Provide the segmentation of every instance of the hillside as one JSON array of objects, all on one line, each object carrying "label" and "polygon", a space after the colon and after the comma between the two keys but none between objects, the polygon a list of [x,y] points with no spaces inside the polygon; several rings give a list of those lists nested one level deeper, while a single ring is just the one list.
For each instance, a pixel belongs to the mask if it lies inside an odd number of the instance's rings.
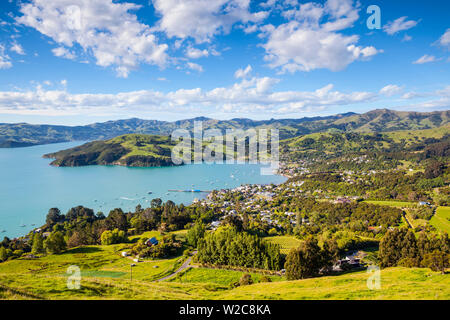
[{"label": "hillside", "polygon": [[50,164],[56,166],[75,166],[98,165],[120,165],[134,167],[142,167],[169,166],[174,165],[171,159],[171,150],[175,143],[171,141],[170,137],[157,135],[130,134],[121,136],[105,141],[96,141],[87,143],[83,145],[54,153],[44,155],[45,158],[49,158],[56,159]]},{"label": "hillside", "polygon": [[[0,299],[144,299],[148,300],[161,299],[187,299],[192,300],[213,299],[217,300],[258,299],[266,300],[275,299],[433,299],[449,300],[450,296],[450,277],[424,268],[389,268],[381,271],[381,290],[369,290],[367,286],[368,273],[364,271],[355,272],[332,276],[293,281],[278,279],[268,283],[259,282],[260,275],[252,274],[255,284],[231,288],[230,284],[240,278],[243,273],[238,271],[195,268],[188,270],[169,282],[152,282],[175,269],[181,263],[180,259],[165,259],[139,263],[133,270],[133,280],[130,284],[129,273],[130,260],[119,255],[124,245],[113,245],[109,246],[90,246],[72,249],[61,255],[47,256],[30,260],[20,259],[0,263]],[[68,290],[66,268],[71,265],[78,265],[81,269],[81,290]]]},{"label": "hillside", "polygon": [[177,128],[193,130],[194,121],[202,121],[204,129],[216,128],[222,130],[236,128],[242,129],[257,128],[279,128],[281,140],[307,134],[335,129],[347,132],[351,131],[366,132],[384,132],[400,130],[414,130],[435,128],[449,124],[450,111],[433,112],[429,113],[407,112],[401,112],[383,109],[371,111],[363,114],[348,113],[323,117],[318,117],[294,119],[275,119],[258,121],[238,118],[229,120],[216,120],[203,117],[172,122],[154,120],[130,119],[104,122],[81,126],[32,125],[24,123],[12,124],[0,124],[0,147],[17,147],[60,142],[110,139],[120,135],[133,133],[146,134],[168,135]]},{"label": "hillside", "polygon": [[283,156],[292,159],[317,157],[320,158],[331,158],[346,155],[357,154],[366,156],[375,153],[416,152],[441,142],[448,141],[450,130],[450,125],[447,124],[441,127],[431,129],[419,130],[408,130],[380,133],[358,132],[344,132],[336,130],[330,130],[327,132],[315,133],[285,140],[280,143],[281,153]]}]

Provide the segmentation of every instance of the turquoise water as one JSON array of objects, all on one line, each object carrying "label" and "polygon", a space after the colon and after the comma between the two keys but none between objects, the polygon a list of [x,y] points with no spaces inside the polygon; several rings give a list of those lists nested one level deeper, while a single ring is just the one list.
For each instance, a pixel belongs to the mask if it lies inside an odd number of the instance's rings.
[{"label": "turquoise water", "polygon": [[16,237],[22,235],[32,229],[45,223],[45,217],[50,207],[57,207],[64,213],[73,206],[82,205],[107,214],[112,209],[119,207],[126,211],[134,209],[138,203],[147,208],[152,198],[160,198],[164,201],[171,200],[177,203],[189,204],[196,198],[206,197],[206,193],[184,193],[168,192],[169,189],[189,189],[208,190],[237,187],[242,184],[255,183],[261,184],[272,183],[280,183],[286,180],[283,176],[271,175],[260,175],[260,165],[241,165],[205,164],[157,168],[129,168],[117,166],[93,166],[69,168],[53,167],[49,165],[50,160],[41,158],[44,154],[80,145],[80,141],[22,148],[0,149],[0,236]]}]

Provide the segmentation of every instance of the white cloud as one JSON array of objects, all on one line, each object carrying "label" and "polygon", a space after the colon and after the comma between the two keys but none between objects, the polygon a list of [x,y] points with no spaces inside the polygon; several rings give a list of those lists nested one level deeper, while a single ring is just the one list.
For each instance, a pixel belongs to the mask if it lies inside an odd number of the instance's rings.
[{"label": "white cloud", "polygon": [[202,72],[204,71],[202,66],[198,64],[191,62],[187,62],[187,67],[192,70],[199,71],[197,72]]},{"label": "white cloud", "polygon": [[282,72],[310,71],[316,69],[328,69],[334,71],[339,71],[344,69],[351,63],[357,60],[367,59],[382,51],[370,46],[366,47],[356,46],[359,39],[358,35],[346,35],[336,32],[350,27],[359,19],[358,9],[353,0],[329,0],[323,5],[312,3],[306,3],[286,14],[292,20],[276,27],[268,25],[263,28],[263,35],[269,38],[263,46],[266,51],[265,60],[269,62],[269,66],[273,68],[280,68]]},{"label": "white cloud", "polygon": [[5,48],[1,43],[0,45],[0,69],[7,69],[12,67],[12,62],[11,64],[10,58],[5,52]]},{"label": "white cloud", "polygon": [[122,77],[127,77],[130,71],[137,68],[140,63],[152,64],[162,67],[167,63],[167,44],[159,44],[156,37],[148,26],[139,22],[134,14],[129,11],[140,9],[138,5],[131,3],[117,3],[110,0],[54,0],[50,1],[44,0],[31,0],[31,3],[25,3],[21,5],[20,11],[23,15],[17,18],[17,22],[30,27],[51,38],[62,47],[71,48],[79,44],[85,53],[91,53],[96,60],[96,64],[103,67],[114,67],[118,75]]},{"label": "white cloud", "polygon": [[15,42],[14,42],[10,49],[11,51],[15,52],[20,55],[25,55],[25,52],[22,46],[19,44]]},{"label": "white cloud", "polygon": [[412,37],[406,34],[405,35],[402,40],[402,41],[407,42],[412,40]]},{"label": "white cloud", "polygon": [[390,22],[383,27],[383,29],[387,34],[392,35],[393,35],[401,31],[408,30],[416,26],[419,22],[420,21],[409,20],[405,20],[409,17],[404,16]]},{"label": "white cloud", "polygon": [[123,112],[138,112],[142,114],[169,110],[173,113],[178,112],[182,114],[187,111],[194,112],[205,112],[205,107],[210,112],[218,112],[253,113],[257,110],[265,114],[288,113],[310,110],[321,110],[328,107],[340,105],[349,105],[370,102],[377,98],[377,94],[368,92],[357,92],[345,93],[334,90],[331,84],[314,91],[274,91],[274,87],[280,80],[268,77],[244,79],[228,87],[220,87],[210,90],[204,90],[200,88],[182,89],[165,93],[151,90],[145,90],[112,94],[73,94],[65,90],[47,90],[38,85],[34,90],[22,91],[6,91],[0,92],[0,113],[61,115],[74,114],[94,114],[100,112],[111,115]]},{"label": "white cloud", "polygon": [[241,69],[243,68],[237,70],[234,75],[236,79],[237,78],[245,78],[251,73],[252,69],[252,68],[249,64],[245,69]]},{"label": "white cloud", "polygon": [[72,52],[63,47],[58,47],[53,49],[52,48],[52,52],[55,56],[60,57],[61,57],[72,60],[76,58],[76,55]]},{"label": "white cloud", "polygon": [[403,89],[397,85],[393,85],[391,84],[384,87],[380,90],[380,94],[384,95],[388,97],[390,97],[399,94]]},{"label": "white cloud", "polygon": [[443,89],[437,90],[433,92],[421,93],[420,94],[416,93],[412,93],[407,97],[411,99],[414,98],[432,97],[434,98],[414,104],[402,106],[402,108],[414,109],[423,110],[424,108],[431,109],[450,109],[450,85],[446,85]]},{"label": "white cloud", "polygon": [[158,29],[164,31],[170,38],[175,37],[182,39],[192,37],[197,43],[210,42],[215,35],[228,33],[234,24],[241,23],[256,23],[261,21],[267,17],[267,12],[262,11],[256,12],[250,12],[250,0],[185,0],[181,1],[177,0],[153,0],[153,4],[157,14],[162,17],[158,22]]},{"label": "white cloud", "polygon": [[439,41],[440,45],[441,45],[450,49],[450,28],[448,29],[447,29],[445,33],[440,37]]},{"label": "white cloud", "polygon": [[186,50],[186,56],[192,59],[196,59],[209,56],[209,51],[206,49],[201,50],[196,48],[191,47],[189,46]]},{"label": "white cloud", "polygon": [[437,61],[437,58],[436,60],[435,56],[425,54],[425,55],[421,57],[417,60],[412,63],[414,64],[423,64]]}]

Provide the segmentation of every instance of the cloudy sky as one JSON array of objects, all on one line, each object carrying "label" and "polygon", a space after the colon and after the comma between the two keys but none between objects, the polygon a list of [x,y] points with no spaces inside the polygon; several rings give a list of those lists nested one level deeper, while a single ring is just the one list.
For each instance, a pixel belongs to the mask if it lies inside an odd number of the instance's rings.
[{"label": "cloudy sky", "polygon": [[[50,0],[0,0],[0,122],[17,122],[67,124],[83,124],[114,119],[137,117],[148,119],[175,120],[201,116],[224,119],[243,117],[257,119],[286,118],[333,114],[345,112],[364,112],[378,108],[424,111],[447,110],[450,105],[450,1],[431,1],[330,0],[325,1],[275,0],[254,1],[246,0]],[[374,5],[379,6],[381,17],[379,28],[369,28],[368,24],[377,27],[370,8]]]}]

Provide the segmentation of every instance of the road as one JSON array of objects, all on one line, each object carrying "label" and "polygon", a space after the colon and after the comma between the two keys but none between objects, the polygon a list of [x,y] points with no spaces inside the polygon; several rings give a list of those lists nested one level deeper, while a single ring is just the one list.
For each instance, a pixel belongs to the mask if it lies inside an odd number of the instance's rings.
[{"label": "road", "polygon": [[179,273],[184,270],[188,268],[189,268],[193,267],[188,264],[190,264],[192,260],[192,256],[196,254],[197,252],[198,251],[194,251],[188,259],[173,273],[169,275],[164,277],[157,280],[155,280],[159,282],[164,281],[170,279],[174,277]]}]

